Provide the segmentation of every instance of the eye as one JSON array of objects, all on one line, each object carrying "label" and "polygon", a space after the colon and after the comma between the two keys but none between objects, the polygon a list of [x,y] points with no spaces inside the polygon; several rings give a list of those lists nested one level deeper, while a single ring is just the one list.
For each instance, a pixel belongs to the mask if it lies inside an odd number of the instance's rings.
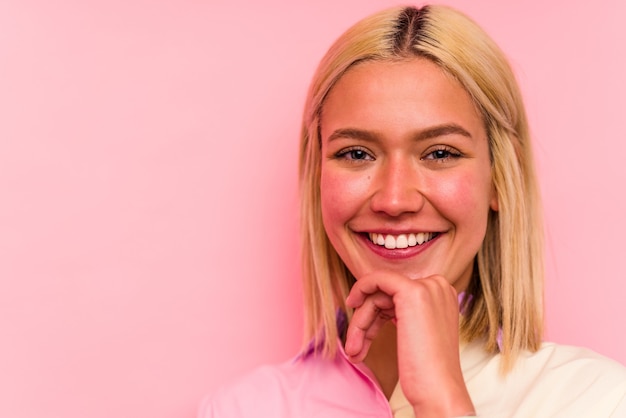
[{"label": "eye", "polygon": [[460,152],[459,152],[453,148],[446,146],[442,146],[430,151],[430,152],[421,159],[427,160],[442,161],[458,158],[462,156]]},{"label": "eye", "polygon": [[342,150],[335,154],[336,158],[343,159],[353,161],[373,161],[374,157],[370,153],[364,149],[359,147],[353,147],[347,148]]}]

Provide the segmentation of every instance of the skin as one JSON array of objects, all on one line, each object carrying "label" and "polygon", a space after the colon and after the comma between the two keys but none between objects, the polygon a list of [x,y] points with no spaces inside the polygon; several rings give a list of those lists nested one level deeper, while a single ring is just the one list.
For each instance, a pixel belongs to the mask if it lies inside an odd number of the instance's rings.
[{"label": "skin", "polygon": [[[347,332],[345,351],[353,362],[364,361],[375,374],[388,398],[398,381],[418,417],[472,414],[474,409],[464,383],[459,360],[458,322],[459,316],[457,293],[465,289],[471,277],[474,259],[485,236],[489,210],[497,210],[497,198],[493,187],[487,136],[482,119],[468,94],[460,85],[429,60],[414,58],[395,62],[370,61],[355,65],[339,79],[326,98],[321,115],[321,143],[322,147],[321,190],[324,227],[333,246],[357,280],[348,297],[347,304],[356,309]],[[428,233],[434,238],[422,245],[400,249],[388,249],[371,243],[369,233],[398,235],[421,232]]]}]

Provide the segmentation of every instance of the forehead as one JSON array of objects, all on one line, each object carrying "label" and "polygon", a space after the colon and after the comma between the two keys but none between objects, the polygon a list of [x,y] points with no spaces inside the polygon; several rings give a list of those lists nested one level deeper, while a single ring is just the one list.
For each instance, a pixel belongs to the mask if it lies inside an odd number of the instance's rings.
[{"label": "forehead", "polygon": [[384,61],[364,61],[353,66],[340,77],[328,94],[322,106],[320,114],[320,122],[323,134],[328,129],[336,129],[338,124],[359,124],[359,127],[386,128],[411,126],[416,129],[434,124],[455,122],[472,128],[484,127],[482,117],[470,95],[458,81],[438,65],[427,59],[419,57],[404,60]]}]

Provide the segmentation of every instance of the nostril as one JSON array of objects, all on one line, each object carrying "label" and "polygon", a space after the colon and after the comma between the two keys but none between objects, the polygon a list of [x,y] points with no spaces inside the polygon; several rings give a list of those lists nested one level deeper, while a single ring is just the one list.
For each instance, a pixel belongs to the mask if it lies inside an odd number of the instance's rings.
[{"label": "nostril", "polygon": [[387,190],[380,190],[379,192],[372,196],[370,208],[375,212],[384,213],[390,216],[397,216],[411,212],[417,212],[422,209],[424,202],[424,197],[418,190],[414,189],[412,190],[405,190],[399,193],[394,193]]}]

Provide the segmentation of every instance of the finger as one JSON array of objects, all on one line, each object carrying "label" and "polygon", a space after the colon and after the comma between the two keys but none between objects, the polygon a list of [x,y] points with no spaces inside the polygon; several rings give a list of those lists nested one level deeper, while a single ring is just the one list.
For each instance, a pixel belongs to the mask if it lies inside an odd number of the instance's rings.
[{"label": "finger", "polygon": [[386,321],[381,318],[377,318],[373,323],[371,327],[366,330],[360,329],[356,327],[349,327],[347,333],[346,340],[345,351],[351,361],[357,363],[363,361],[367,355],[373,341]]},{"label": "finger", "polygon": [[359,282],[358,280],[352,287],[348,296],[346,299],[346,305],[354,309],[359,308],[366,300],[370,296],[381,291],[375,284],[366,288],[364,288],[363,284],[357,285]]},{"label": "finger", "polygon": [[452,307],[458,311],[458,297],[455,289],[444,277],[434,275],[413,281],[409,284],[410,290],[406,292],[397,292],[394,296],[394,303],[403,307],[402,310],[411,315],[421,312],[423,307],[430,306],[436,311]]},{"label": "finger", "polygon": [[385,322],[386,322],[394,317],[393,308],[393,301],[388,295],[381,293],[377,293],[367,298],[363,304],[355,312],[348,327],[346,338],[345,352],[355,362],[362,361],[366,356],[372,341],[375,339]]},{"label": "finger", "polygon": [[362,305],[369,296],[378,292],[385,293],[392,296],[405,287],[410,279],[396,273],[390,272],[376,272],[378,273],[363,276],[356,281],[351,290],[346,300],[346,304],[352,308],[356,308]]}]

